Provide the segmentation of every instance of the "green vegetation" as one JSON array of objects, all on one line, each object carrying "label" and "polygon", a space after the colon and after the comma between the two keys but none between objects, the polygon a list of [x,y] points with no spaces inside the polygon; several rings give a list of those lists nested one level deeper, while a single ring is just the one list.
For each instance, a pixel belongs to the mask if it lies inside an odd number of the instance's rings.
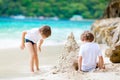
[{"label": "green vegetation", "polygon": [[84,18],[92,19],[97,18],[99,18],[103,13],[109,1],[110,0],[0,0],[0,16],[4,16],[19,15],[24,15],[29,17],[30,16],[34,17],[43,16],[48,17],[52,17],[56,16],[62,19],[67,19],[73,16],[74,15],[80,15]]}]

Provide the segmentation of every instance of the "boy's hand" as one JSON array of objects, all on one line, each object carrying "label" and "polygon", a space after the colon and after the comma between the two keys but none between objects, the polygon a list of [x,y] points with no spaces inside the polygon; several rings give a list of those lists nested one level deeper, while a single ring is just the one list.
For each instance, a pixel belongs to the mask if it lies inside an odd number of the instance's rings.
[{"label": "boy's hand", "polygon": [[41,48],[42,47],[38,46],[38,51],[42,52],[41,51]]},{"label": "boy's hand", "polygon": [[41,51],[41,45],[42,45],[44,40],[42,38],[39,42],[38,47],[38,51],[42,52]]},{"label": "boy's hand", "polygon": [[21,44],[20,48],[23,50],[25,48],[25,44]]}]

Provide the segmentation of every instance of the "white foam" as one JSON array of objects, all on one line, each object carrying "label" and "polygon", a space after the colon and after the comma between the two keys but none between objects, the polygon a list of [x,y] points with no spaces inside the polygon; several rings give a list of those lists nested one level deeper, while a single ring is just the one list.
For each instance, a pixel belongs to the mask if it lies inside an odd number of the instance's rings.
[{"label": "white foam", "polygon": [[20,41],[21,40],[15,39],[11,39],[7,38],[9,39],[0,39],[0,49],[11,48],[19,47]]}]

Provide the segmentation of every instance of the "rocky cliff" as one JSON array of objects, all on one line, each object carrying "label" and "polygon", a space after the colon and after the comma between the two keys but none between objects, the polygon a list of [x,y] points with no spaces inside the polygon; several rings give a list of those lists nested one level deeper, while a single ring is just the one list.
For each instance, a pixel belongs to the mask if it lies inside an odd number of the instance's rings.
[{"label": "rocky cliff", "polygon": [[106,9],[104,13],[103,18],[113,18],[120,17],[120,0],[111,0]]},{"label": "rocky cliff", "polygon": [[103,43],[108,45],[110,48],[106,50],[106,54],[109,58],[110,57],[111,62],[116,63],[120,63],[120,18],[108,18],[110,19],[106,19],[96,20],[92,26],[91,30],[92,30],[95,36],[95,41],[99,43]]}]

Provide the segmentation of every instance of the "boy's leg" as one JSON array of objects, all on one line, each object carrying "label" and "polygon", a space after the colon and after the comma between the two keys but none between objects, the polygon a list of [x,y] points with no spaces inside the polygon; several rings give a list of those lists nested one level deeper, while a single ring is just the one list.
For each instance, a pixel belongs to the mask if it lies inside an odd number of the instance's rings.
[{"label": "boy's leg", "polygon": [[36,69],[39,70],[39,63],[37,51],[37,44],[34,44],[34,50],[35,54],[34,52],[34,58]]},{"label": "boy's leg", "polygon": [[33,73],[34,71],[34,45],[33,47],[32,43],[29,42],[26,44],[28,49],[30,53],[30,68]]},{"label": "boy's leg", "polygon": [[105,69],[104,61],[102,56],[99,56],[98,68],[99,67],[101,69]]}]

